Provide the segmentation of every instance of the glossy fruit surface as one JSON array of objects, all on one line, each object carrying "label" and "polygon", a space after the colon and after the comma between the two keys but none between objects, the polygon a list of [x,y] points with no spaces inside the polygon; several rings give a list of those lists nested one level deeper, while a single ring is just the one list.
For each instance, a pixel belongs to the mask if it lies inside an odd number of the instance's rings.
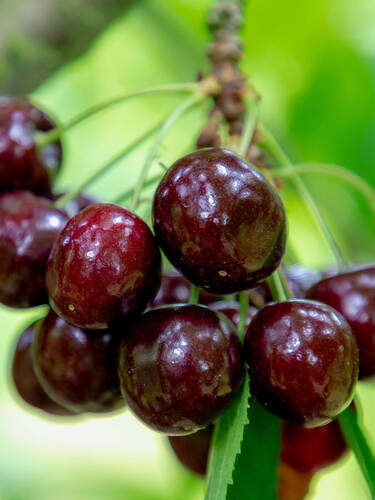
[{"label": "glossy fruit surface", "polygon": [[353,397],[358,374],[358,348],[350,327],[344,318],[332,308],[319,302],[304,300],[290,300],[271,304],[263,308],[255,317],[247,330],[244,347],[245,360],[248,364],[252,390],[261,404],[283,419],[302,424],[308,427],[316,427],[328,423],[349,405]]},{"label": "glossy fruit surface", "polygon": [[120,347],[118,362],[118,372],[123,393],[131,409],[144,423],[154,429],[172,435],[179,435],[192,433],[212,423],[231,401],[241,384],[243,373],[243,366],[241,358],[241,344],[234,326],[224,315],[201,306],[186,306],[164,307],[146,312],[135,324],[132,330],[127,334]]},{"label": "glossy fruit surface", "polygon": [[[163,274],[159,291],[154,300],[150,303],[150,307],[155,307],[164,305],[168,305],[180,303],[188,303],[190,295],[191,284],[184,276],[177,272],[171,271]],[[199,304],[208,304],[218,299],[218,296],[213,294],[208,293],[203,290],[200,290],[199,297]]]},{"label": "glossy fruit surface", "polygon": [[[240,304],[237,302],[222,301],[218,301],[207,305],[209,308],[214,310],[219,311],[225,315],[229,319],[233,322],[236,327],[238,326],[240,319]],[[249,326],[250,322],[257,312],[257,309],[249,305],[245,327]]]},{"label": "glossy fruit surface", "polygon": [[152,233],[148,227],[139,217],[122,207],[108,203],[96,203],[83,210],[70,220],[56,242],[49,259],[46,283],[52,306],[58,314],[70,323],[78,327],[88,329],[103,329],[127,316],[143,311],[156,294],[160,283],[160,253]]},{"label": "glossy fruit surface", "polygon": [[48,302],[45,287],[45,276],[48,257],[54,242],[68,220],[67,215],[61,210],[57,209],[50,200],[36,196],[32,193],[27,191],[14,191],[0,194],[0,302],[8,306],[21,308],[35,306]]},{"label": "glossy fruit surface", "polygon": [[33,353],[34,367],[38,378],[46,392],[56,401],[76,412],[107,412],[123,407],[125,403],[120,391],[116,371],[116,356],[119,340],[116,335],[109,331],[90,332],[79,329],[68,324],[51,310],[45,319],[38,325],[33,343]]},{"label": "glossy fruit surface", "polygon": [[284,208],[278,195],[260,173],[231,151],[214,148],[197,151],[182,158],[169,169],[160,183],[155,194],[153,209],[153,221],[156,237],[161,247],[172,264],[184,274],[192,283],[214,293],[229,294],[253,287],[270,275],[279,264],[285,249],[286,225]]},{"label": "glossy fruit surface", "polygon": [[35,327],[36,323],[34,323],[24,330],[19,338],[13,354],[12,369],[12,378],[16,389],[22,400],[32,406],[52,415],[68,416],[76,414],[53,401],[46,393],[40,384],[35,373],[32,360],[31,346],[34,335]]},{"label": "glossy fruit surface", "polygon": [[207,470],[207,465],[210,446],[214,429],[213,425],[189,435],[183,436],[169,436],[168,438],[170,445],[179,461],[186,467],[194,473],[204,476]]},{"label": "glossy fruit surface", "polygon": [[308,293],[309,298],[323,302],[338,310],[343,315],[350,325],[357,340],[359,351],[359,378],[367,378],[375,375],[375,267],[368,267],[354,271],[342,273],[325,279],[316,284]]},{"label": "glossy fruit surface", "polygon": [[0,101],[0,192],[16,189],[23,189],[32,191],[37,194],[47,196],[51,195],[50,181],[55,177],[61,165],[62,151],[60,142],[52,143],[38,151],[35,140],[35,133],[48,131],[55,128],[55,123],[44,113],[24,98],[7,97],[3,96]]},{"label": "glossy fruit surface", "polygon": [[335,420],[326,425],[312,429],[307,429],[300,425],[284,422],[282,424],[282,448],[281,459],[291,467],[298,471],[305,473],[313,473],[320,469],[331,465],[339,460],[347,449],[345,441],[341,431],[339,423]]}]

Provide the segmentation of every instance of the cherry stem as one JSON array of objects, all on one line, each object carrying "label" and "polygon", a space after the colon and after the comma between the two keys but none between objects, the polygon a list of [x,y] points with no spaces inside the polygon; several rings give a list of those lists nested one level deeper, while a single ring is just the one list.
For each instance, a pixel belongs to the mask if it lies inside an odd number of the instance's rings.
[{"label": "cherry stem", "polygon": [[259,110],[259,100],[258,96],[254,94],[251,99],[249,99],[246,107],[246,111],[245,120],[238,150],[238,154],[246,158],[247,153],[252,141],[253,136],[255,132],[258,118]]},{"label": "cherry stem", "polygon": [[240,337],[241,341],[242,343],[243,341],[245,336],[246,330],[246,322],[248,310],[249,302],[249,298],[248,293],[244,292],[240,292],[239,294],[240,308],[240,318],[238,326],[238,336]]},{"label": "cherry stem", "polygon": [[340,166],[327,164],[327,165],[311,163],[306,163],[298,165],[294,165],[294,168],[287,167],[275,168],[271,170],[276,177],[286,178],[295,176],[295,172],[302,174],[306,174],[321,173],[328,174],[347,182],[358,190],[366,199],[374,212],[375,212],[375,189],[362,178],[358,175]]},{"label": "cherry stem", "polygon": [[131,143],[125,146],[121,151],[117,153],[75,189],[71,192],[61,197],[56,203],[57,206],[64,207],[66,203],[75,198],[80,194],[88,187],[95,182],[105,174],[106,174],[116,166],[118,162],[126,157],[134,151],[139,146],[156,132],[160,127],[163,122],[161,122],[148,130],[141,136],[137,138]]},{"label": "cherry stem", "polygon": [[353,450],[362,473],[366,480],[372,499],[375,499],[375,459],[374,454],[368,444],[368,439],[359,421],[358,415],[348,407],[346,410],[339,415],[338,420],[342,431],[349,447]]},{"label": "cherry stem", "polygon": [[[325,221],[310,192],[300,177],[297,171],[294,171],[294,175],[292,177],[292,181],[296,190],[297,190],[312,214],[320,229],[336,260],[339,270],[347,270],[347,265],[342,253]],[[267,150],[281,166],[289,167],[292,170],[294,170],[294,166],[271,133],[263,127],[261,129],[261,133],[263,140],[260,144],[260,146]]]},{"label": "cherry stem", "polygon": [[290,290],[285,276],[283,271],[279,268],[266,280],[270,288],[272,296],[275,301],[284,301],[293,298],[293,295]]},{"label": "cherry stem", "polygon": [[194,305],[195,305],[198,303],[199,299],[199,288],[196,286],[192,284],[190,288],[190,291],[189,304]]},{"label": "cherry stem", "polygon": [[130,204],[130,209],[134,211],[137,207],[142,190],[148,174],[159,148],[161,144],[176,122],[179,118],[196,105],[205,99],[205,94],[198,92],[186,100],[171,113],[164,122],[158,134],[147,155],[141,170],[134,192],[132,200]]},{"label": "cherry stem", "polygon": [[[134,187],[127,190],[114,200],[114,203],[121,204],[125,204],[127,200],[128,200],[133,197],[135,189]],[[163,174],[162,172],[157,174],[156,174],[144,182],[143,188],[145,188],[151,186],[160,180]]]},{"label": "cherry stem", "polygon": [[38,133],[36,140],[38,148],[40,149],[58,140],[63,133],[71,129],[75,126],[99,112],[133,98],[145,95],[150,95],[160,93],[184,92],[195,93],[199,87],[200,84],[196,83],[181,83],[179,84],[169,84],[150,87],[133,92],[124,94],[110,99],[89,108],[80,113],[64,124],[50,131],[42,133]]}]

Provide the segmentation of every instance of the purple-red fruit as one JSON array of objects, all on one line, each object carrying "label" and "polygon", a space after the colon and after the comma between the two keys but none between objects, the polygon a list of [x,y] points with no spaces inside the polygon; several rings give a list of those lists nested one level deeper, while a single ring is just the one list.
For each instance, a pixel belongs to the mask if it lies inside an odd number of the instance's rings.
[{"label": "purple-red fruit", "polygon": [[116,370],[116,356],[120,339],[110,331],[84,331],[68,324],[51,310],[44,320],[37,327],[32,347],[35,372],[42,386],[51,398],[73,411],[101,413],[112,411],[124,406],[125,402],[120,391]]},{"label": "purple-red fruit", "polygon": [[55,123],[44,113],[24,98],[18,98],[2,96],[0,102],[0,192],[18,189],[28,190],[40,195],[51,196],[51,182],[57,174],[61,164],[62,152],[60,140],[38,149],[35,134],[55,129]]},{"label": "purple-red fruit", "polygon": [[204,476],[207,470],[207,465],[211,441],[214,429],[213,425],[208,427],[197,432],[196,433],[184,436],[169,436],[168,438],[170,445],[179,461],[192,472]]},{"label": "purple-red fruit", "polygon": [[338,461],[347,450],[347,446],[341,431],[339,423],[335,420],[326,425],[312,429],[307,429],[300,425],[284,422],[282,424],[282,449],[281,458],[283,462],[298,471],[306,474],[313,473]]},{"label": "purple-red fruit", "polygon": [[[173,271],[168,273],[163,274],[159,291],[154,300],[150,303],[150,307],[155,307],[164,305],[168,305],[180,303],[187,303],[189,300],[191,287],[191,283],[183,276],[179,273]],[[218,299],[218,296],[208,293],[203,290],[200,290],[199,295],[199,304],[208,304]]]},{"label": "purple-red fruit", "polygon": [[354,335],[345,319],[334,309],[319,302],[304,300],[289,300],[284,302],[274,303],[265,307],[255,316],[247,330],[244,347],[244,357],[249,366],[251,391],[266,408],[283,419],[302,424],[306,427],[316,427],[328,423],[349,405],[352,400],[358,375],[358,350]]},{"label": "purple-red fruit", "polygon": [[371,377],[375,375],[375,267],[368,267],[361,269],[343,273],[324,279],[315,285],[308,293],[309,298],[323,302],[338,310],[343,315],[350,325],[356,338],[359,350],[359,379]]},{"label": "purple-red fruit", "polygon": [[[214,310],[219,311],[232,321],[236,327],[239,325],[240,319],[240,304],[237,302],[221,301],[217,301],[207,305],[209,308]],[[248,308],[245,326],[248,327],[252,319],[257,312],[257,308],[250,306]]]},{"label": "purple-red fruit", "polygon": [[127,334],[119,349],[118,370],[122,391],[129,406],[144,423],[154,429],[172,435],[180,435],[192,433],[212,423],[232,400],[240,387],[243,375],[243,365],[241,357],[241,344],[233,324],[222,314],[202,306],[182,306],[158,308],[145,313]]},{"label": "purple-red fruit", "polygon": [[67,215],[61,210],[57,209],[50,200],[39,197],[28,191],[13,191],[0,194],[0,302],[8,306],[22,308],[36,306],[48,302],[45,286],[46,269],[48,257],[54,242],[68,220]]},{"label": "purple-red fruit", "polygon": [[74,415],[74,413],[52,400],[46,393],[40,384],[35,374],[32,359],[31,347],[36,325],[36,323],[34,323],[25,329],[19,338],[13,355],[12,370],[12,378],[16,389],[23,401],[34,407],[52,415],[65,416]]},{"label": "purple-red fruit", "polygon": [[172,264],[184,274],[192,283],[213,293],[228,294],[254,287],[270,275],[278,266],[285,250],[286,228],[285,212],[280,198],[264,177],[233,152],[217,148],[198,151],[188,155],[177,161],[168,171],[160,183],[155,194],[153,208],[153,222],[156,237],[161,247]]},{"label": "purple-red fruit", "polygon": [[108,203],[96,203],[83,210],[70,220],[56,242],[49,258],[46,282],[51,304],[57,313],[68,322],[78,327],[88,329],[104,329],[122,319],[143,311],[156,294],[160,283],[160,253],[153,235],[147,225],[137,216],[121,206]]}]

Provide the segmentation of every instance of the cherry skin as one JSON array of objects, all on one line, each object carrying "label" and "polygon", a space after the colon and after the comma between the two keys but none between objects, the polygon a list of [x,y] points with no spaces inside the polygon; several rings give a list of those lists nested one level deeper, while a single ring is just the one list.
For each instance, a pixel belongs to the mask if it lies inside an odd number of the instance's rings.
[{"label": "cherry skin", "polygon": [[180,462],[187,468],[194,473],[202,476],[206,475],[209,452],[214,429],[214,424],[197,432],[196,433],[184,436],[168,436],[169,443],[174,453]]},{"label": "cherry skin", "polygon": [[12,369],[12,376],[13,382],[18,393],[22,400],[33,407],[53,415],[62,416],[66,416],[75,415],[75,413],[58,404],[48,396],[40,384],[36,376],[32,360],[31,346],[34,335],[36,323],[34,323],[24,330],[19,338],[13,354]]},{"label": "cherry skin", "polygon": [[[156,296],[150,304],[150,307],[154,307],[179,303],[186,303],[189,301],[191,284],[184,276],[177,272],[171,271],[163,274],[159,291]],[[208,293],[203,290],[200,290],[199,295],[199,304],[208,304],[218,299],[218,296]]]},{"label": "cherry skin", "polygon": [[373,377],[375,373],[375,267],[371,266],[353,271],[343,273],[324,279],[315,285],[308,293],[309,298],[323,302],[338,310],[345,318],[351,326],[357,341],[359,350],[359,379]]},{"label": "cherry skin", "polygon": [[101,413],[113,411],[124,406],[125,402],[121,394],[116,373],[116,354],[120,339],[117,335],[110,331],[84,331],[67,323],[51,310],[44,320],[38,325],[32,347],[35,372],[43,388],[51,398],[73,411]]},{"label": "cherry skin", "polygon": [[44,113],[24,98],[7,97],[3,96],[0,100],[0,192],[18,189],[30,190],[39,195],[51,196],[51,188],[50,181],[55,178],[60,168],[62,155],[61,143],[58,141],[38,150],[35,138],[36,132],[45,132],[55,128],[55,123]]},{"label": "cherry skin", "polygon": [[0,302],[8,306],[22,308],[36,306],[48,302],[45,286],[45,276],[48,257],[54,242],[68,220],[67,215],[61,210],[57,209],[50,200],[36,196],[32,193],[27,191],[14,191],[0,194]]},{"label": "cherry skin", "polygon": [[326,425],[311,429],[307,429],[300,425],[284,422],[282,424],[282,449],[281,458],[283,462],[298,471],[306,474],[313,473],[338,461],[343,455],[347,449],[347,446],[341,431],[339,423],[335,420]]},{"label": "cherry skin", "polygon": [[178,269],[194,284],[210,292],[220,294],[228,294],[254,287],[270,275],[279,264],[285,249],[286,227],[285,212],[280,198],[263,176],[233,152],[217,148],[212,148],[194,152],[177,161],[167,172],[156,190],[153,207],[153,221],[155,234],[160,245],[169,260]]},{"label": "cherry skin", "polygon": [[[236,327],[239,325],[240,319],[240,304],[237,302],[221,301],[217,301],[207,305],[209,308],[214,310],[219,311],[224,314],[227,318],[231,320]],[[247,317],[246,319],[245,326],[248,327],[253,317],[256,315],[257,311],[256,307],[249,306],[247,313]]]},{"label": "cherry skin", "polygon": [[212,423],[233,399],[241,384],[243,373],[243,366],[241,356],[241,344],[233,324],[222,314],[202,306],[186,305],[171,307],[163,307],[146,312],[126,335],[119,349],[118,362],[118,373],[122,391],[130,408],[147,425],[153,429],[172,435],[180,435],[192,433]]},{"label": "cherry skin", "polygon": [[68,322],[78,327],[86,329],[104,329],[130,315],[134,315],[143,311],[156,294],[160,283],[160,253],[153,235],[147,225],[137,216],[121,206],[108,203],[96,203],[81,211],[69,221],[57,240],[49,258],[46,281],[51,304],[55,311]]},{"label": "cherry skin", "polygon": [[355,338],[348,323],[337,311],[319,302],[295,299],[271,304],[260,310],[251,323],[246,334],[244,346],[245,360],[248,364],[252,392],[267,409],[283,419],[302,424],[306,427],[316,427],[328,423],[349,405],[352,400],[358,375],[358,350]]}]

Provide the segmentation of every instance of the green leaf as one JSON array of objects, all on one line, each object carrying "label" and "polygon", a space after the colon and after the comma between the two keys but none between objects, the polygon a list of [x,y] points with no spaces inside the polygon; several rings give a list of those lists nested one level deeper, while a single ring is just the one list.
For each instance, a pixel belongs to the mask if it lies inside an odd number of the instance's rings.
[{"label": "green leaf", "polygon": [[241,450],[241,454],[237,456],[233,478],[233,485],[229,486],[227,500],[240,500],[250,498],[253,500],[275,500],[277,497],[278,475],[279,458],[280,454],[281,433],[280,420],[276,417],[267,411],[259,404],[254,399],[248,411],[250,423],[245,427]]},{"label": "green leaf", "polygon": [[375,499],[375,458],[373,452],[369,446],[369,439],[359,421],[359,418],[357,413],[348,408],[342,413],[340,415],[338,419],[342,430],[348,445],[353,451],[369,488],[372,499]]},{"label": "green leaf", "polygon": [[211,450],[209,470],[209,479],[206,493],[205,500],[223,500],[226,498],[228,486],[232,483],[232,476],[237,454],[240,453],[242,440],[245,426],[248,422],[248,404],[250,395],[249,388],[249,378],[246,371],[245,379],[242,391],[234,402],[226,411],[222,416],[216,426],[213,443]]}]

